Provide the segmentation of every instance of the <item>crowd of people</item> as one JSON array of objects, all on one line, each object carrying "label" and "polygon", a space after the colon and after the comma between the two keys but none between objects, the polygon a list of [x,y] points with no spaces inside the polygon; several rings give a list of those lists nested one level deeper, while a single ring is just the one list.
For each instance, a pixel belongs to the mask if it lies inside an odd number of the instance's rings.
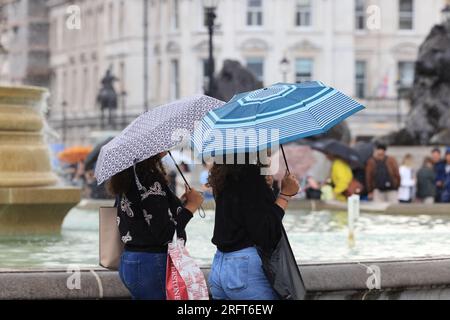
[{"label": "crowd of people", "polygon": [[362,199],[376,202],[399,203],[411,203],[416,202],[428,204],[437,203],[450,203],[450,147],[447,147],[444,156],[439,148],[434,148],[429,156],[425,157],[420,168],[414,168],[414,158],[412,154],[405,154],[400,165],[394,157],[387,154],[387,146],[380,143],[375,146],[373,154],[366,162],[363,168],[352,168],[351,164],[339,157],[327,154],[327,158],[332,162],[329,180],[321,186],[309,176],[305,195],[310,199],[319,198],[326,200],[334,199],[344,201],[353,194],[358,193]]}]

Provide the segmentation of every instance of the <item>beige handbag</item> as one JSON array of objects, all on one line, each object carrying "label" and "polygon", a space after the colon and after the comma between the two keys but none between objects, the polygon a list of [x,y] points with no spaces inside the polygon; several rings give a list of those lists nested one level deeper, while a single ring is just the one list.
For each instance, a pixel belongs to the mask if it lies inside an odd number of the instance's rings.
[{"label": "beige handbag", "polygon": [[117,207],[101,207],[99,211],[99,264],[103,267],[112,270],[118,270],[122,253],[124,249],[124,245],[121,240],[119,230],[117,224]]}]

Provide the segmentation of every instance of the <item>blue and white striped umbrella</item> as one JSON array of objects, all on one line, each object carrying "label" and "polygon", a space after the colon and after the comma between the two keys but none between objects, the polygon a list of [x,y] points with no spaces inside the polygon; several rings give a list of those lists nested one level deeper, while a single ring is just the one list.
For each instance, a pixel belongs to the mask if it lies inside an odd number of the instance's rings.
[{"label": "blue and white striped umbrella", "polygon": [[205,157],[231,153],[250,152],[256,152],[266,148],[273,144],[282,144],[306,137],[324,133],[331,128],[348,117],[365,108],[361,104],[341,92],[318,81],[296,84],[280,83],[261,89],[236,95],[226,104],[219,108],[209,111],[195,131],[192,141],[196,152]]}]

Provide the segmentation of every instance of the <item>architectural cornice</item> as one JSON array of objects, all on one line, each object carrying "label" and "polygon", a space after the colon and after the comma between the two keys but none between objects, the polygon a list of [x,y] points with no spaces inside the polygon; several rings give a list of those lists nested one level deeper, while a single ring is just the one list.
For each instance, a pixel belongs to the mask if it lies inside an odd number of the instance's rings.
[{"label": "architectural cornice", "polygon": [[321,50],[321,48],[310,41],[305,39],[305,40],[300,41],[295,43],[290,47],[289,48],[290,51],[301,51],[316,52]]}]

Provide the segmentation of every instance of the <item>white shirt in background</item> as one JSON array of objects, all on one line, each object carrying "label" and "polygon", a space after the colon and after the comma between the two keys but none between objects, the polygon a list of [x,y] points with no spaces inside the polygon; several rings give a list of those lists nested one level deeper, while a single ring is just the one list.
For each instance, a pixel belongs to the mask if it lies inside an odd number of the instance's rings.
[{"label": "white shirt in background", "polygon": [[401,180],[400,185],[400,187],[398,191],[398,199],[402,201],[408,201],[412,199],[413,197],[413,192],[415,184],[414,174],[412,168],[401,165],[399,171]]}]

